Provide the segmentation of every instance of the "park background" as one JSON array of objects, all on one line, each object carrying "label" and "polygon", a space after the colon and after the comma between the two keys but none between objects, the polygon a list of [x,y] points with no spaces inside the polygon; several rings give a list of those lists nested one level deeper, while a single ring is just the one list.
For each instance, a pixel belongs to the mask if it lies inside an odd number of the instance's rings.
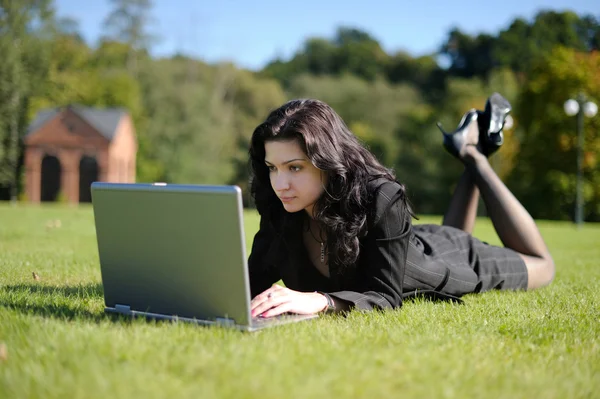
[{"label": "park background", "polygon": [[[598,398],[600,390],[600,223],[600,196],[598,167],[600,117],[583,119],[585,225],[572,224],[575,203],[577,130],[576,117],[566,115],[562,104],[582,93],[597,104],[600,99],[600,18],[597,1],[566,0],[487,2],[326,1],[280,2],[272,1],[94,0],[0,0],[0,199],[0,246],[0,398],[316,398],[331,397],[354,398]],[[133,116],[138,142],[136,181],[239,184],[247,195],[247,145],[253,128],[275,107],[294,97],[316,97],[331,103],[358,136],[407,184],[421,223],[438,223],[462,166],[442,149],[437,120],[451,130],[470,107],[482,108],[492,91],[502,92],[514,105],[513,127],[506,130],[506,144],[490,159],[495,169],[537,219],[537,223],[556,264],[556,277],[550,286],[531,292],[496,291],[463,296],[464,305],[415,299],[399,309],[326,315],[310,321],[247,334],[228,329],[110,317],[104,313],[104,298],[92,206],[60,203],[30,204],[24,189],[24,137],[39,110],[75,104],[97,108],[124,107]],[[473,235],[493,245],[502,245],[488,218],[479,217]],[[254,209],[244,210],[246,247],[259,227],[259,217]]]},{"label": "park background", "polygon": [[[506,145],[492,157],[493,167],[535,218],[573,220],[575,206],[577,165],[577,118],[566,115],[562,104],[582,93],[597,104],[600,99],[600,20],[593,2],[555,2],[555,10],[533,3],[512,1],[479,5],[464,2],[432,3],[429,7],[401,2],[306,2],[281,6],[276,2],[214,2],[127,0],[80,2],[65,0],[2,1],[0,29],[0,200],[28,201],[24,191],[23,138],[39,110],[76,104],[98,108],[124,107],[133,118],[138,141],[137,182],[236,184],[244,189],[246,205],[253,206],[248,191],[247,147],[253,129],[272,109],[293,98],[312,97],[326,101],[336,109],[349,126],[408,187],[410,198],[419,214],[442,214],[462,166],[443,151],[436,121],[451,131],[467,109],[484,107],[487,96],[498,90],[513,104],[513,127],[506,130]],[[584,118],[583,176],[584,220],[600,221],[600,117]],[[367,28],[381,33],[381,39]]]}]

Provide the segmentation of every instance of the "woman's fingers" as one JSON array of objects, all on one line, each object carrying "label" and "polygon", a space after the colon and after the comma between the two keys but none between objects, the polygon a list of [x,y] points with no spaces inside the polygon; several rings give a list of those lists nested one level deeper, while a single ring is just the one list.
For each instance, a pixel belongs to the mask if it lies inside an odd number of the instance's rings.
[{"label": "woman's fingers", "polygon": [[281,286],[273,286],[262,293],[256,296],[252,302],[252,317],[260,316],[267,317],[272,317],[283,313],[290,312],[301,314],[315,314],[323,310],[326,305],[326,298],[320,294],[297,292]]},{"label": "woman's fingers", "polygon": [[289,302],[289,298],[285,296],[281,296],[277,297],[272,297],[265,301],[259,304],[256,308],[252,310],[252,318],[260,315],[265,316],[265,312],[271,309],[276,308],[281,305],[285,303]]},{"label": "woman's fingers", "polygon": [[253,299],[251,301],[251,309],[253,309],[261,303],[265,301],[274,295],[274,291],[275,292],[285,288],[278,285],[273,285],[262,293],[258,295]]},{"label": "woman's fingers", "polygon": [[252,317],[256,317],[264,312],[269,309],[280,305],[288,300],[288,293],[286,288],[279,286],[273,286],[257,296],[252,300],[251,305],[251,313]]},{"label": "woman's fingers", "polygon": [[278,305],[280,306],[273,307],[266,311],[261,315],[264,317],[271,317],[279,315],[288,312],[293,309],[292,308],[293,304],[289,301],[288,301]]}]

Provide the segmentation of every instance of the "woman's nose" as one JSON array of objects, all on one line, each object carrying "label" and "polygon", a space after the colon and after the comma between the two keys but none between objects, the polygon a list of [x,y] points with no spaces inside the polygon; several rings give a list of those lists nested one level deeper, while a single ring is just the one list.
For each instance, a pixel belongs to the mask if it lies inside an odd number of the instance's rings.
[{"label": "woman's nose", "polygon": [[280,192],[289,189],[290,184],[289,183],[289,178],[286,173],[278,173],[277,172],[274,178],[273,186],[276,192]]}]

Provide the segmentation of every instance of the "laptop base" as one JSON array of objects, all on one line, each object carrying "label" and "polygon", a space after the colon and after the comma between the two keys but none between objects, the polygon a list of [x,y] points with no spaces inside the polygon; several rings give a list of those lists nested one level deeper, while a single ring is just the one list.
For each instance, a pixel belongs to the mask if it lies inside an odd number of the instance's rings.
[{"label": "laptop base", "polygon": [[236,324],[234,319],[220,318],[213,320],[207,320],[192,318],[182,317],[174,315],[172,316],[147,312],[131,310],[127,306],[117,305],[114,307],[105,307],[105,313],[116,314],[135,318],[138,317],[154,320],[177,322],[183,322],[200,325],[211,326],[218,326],[236,329],[242,331],[253,332],[265,328],[298,322],[306,320],[318,318],[318,315],[282,315],[269,318],[261,318],[253,319],[251,325],[246,325]]}]

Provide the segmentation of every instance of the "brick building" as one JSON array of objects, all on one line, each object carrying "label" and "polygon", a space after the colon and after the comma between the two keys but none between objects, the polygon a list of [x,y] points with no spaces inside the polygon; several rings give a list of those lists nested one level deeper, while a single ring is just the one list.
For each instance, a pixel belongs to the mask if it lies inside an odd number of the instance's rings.
[{"label": "brick building", "polygon": [[29,128],[24,140],[25,148],[25,191],[29,202],[55,201],[61,196],[70,203],[91,202],[90,186],[93,181],[127,182],[135,182],[137,143],[134,126],[131,118],[125,110],[120,108],[102,109],[71,105],[64,107],[44,110],[38,113]]}]

